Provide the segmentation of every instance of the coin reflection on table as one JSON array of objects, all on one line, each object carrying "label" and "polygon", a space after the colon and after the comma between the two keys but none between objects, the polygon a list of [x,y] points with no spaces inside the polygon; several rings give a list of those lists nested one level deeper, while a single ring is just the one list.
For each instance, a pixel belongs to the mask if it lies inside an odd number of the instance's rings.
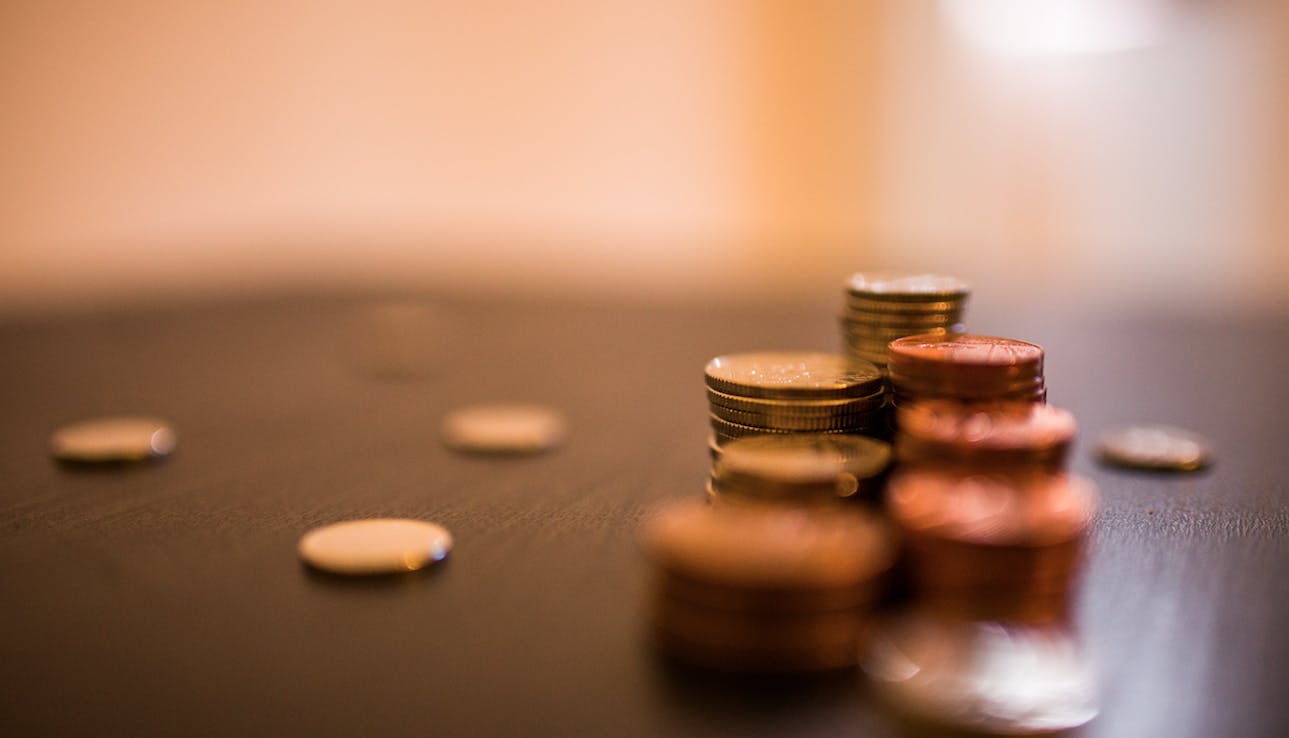
[{"label": "coin reflection on table", "polygon": [[299,541],[298,552],[301,559],[310,566],[329,573],[347,575],[374,575],[416,571],[445,558],[452,549],[453,539],[447,530],[435,523],[410,519],[366,519],[341,522],[309,530]]},{"label": "coin reflection on table", "polygon": [[164,421],[155,418],[122,416],[90,419],[61,427],[51,437],[50,452],[58,461],[86,464],[105,464],[143,461],[168,456],[176,449],[177,437],[172,427]]},{"label": "coin reflection on table", "polygon": [[517,403],[497,403],[468,406],[451,412],[444,418],[442,429],[443,440],[450,447],[459,451],[488,454],[533,454],[553,449],[562,442],[567,432],[567,424],[562,414],[551,408],[541,405]]},{"label": "coin reflection on table", "polygon": [[885,702],[914,724],[991,735],[1044,735],[1069,731],[1090,722],[1098,714],[1095,671],[1085,651],[1070,631],[1058,625],[1032,626],[985,621],[951,621],[915,611],[883,622],[873,633],[861,665]]},{"label": "coin reflection on table", "polygon": [[1165,425],[1142,425],[1117,429],[1106,433],[1099,439],[1098,454],[1101,460],[1108,464],[1132,468],[1178,471],[1196,471],[1211,464],[1211,451],[1208,443],[1198,435],[1187,430]]}]

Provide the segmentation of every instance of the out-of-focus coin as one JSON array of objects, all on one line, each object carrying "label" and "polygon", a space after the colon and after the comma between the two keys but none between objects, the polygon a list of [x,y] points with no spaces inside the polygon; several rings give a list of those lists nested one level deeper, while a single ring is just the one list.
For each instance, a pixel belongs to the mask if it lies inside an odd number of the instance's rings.
[{"label": "out-of-focus coin", "polygon": [[[847,475],[851,480],[872,478],[884,472],[891,460],[890,445],[877,439],[858,436],[804,434],[788,436],[766,436],[742,439],[726,445],[717,468],[717,475],[734,474],[756,479],[810,482],[835,480],[840,475]],[[847,485],[840,489],[846,495]]]},{"label": "out-of-focus coin", "polygon": [[1209,445],[1202,437],[1190,431],[1166,425],[1142,425],[1122,428],[1105,433],[1099,440],[1098,453],[1103,462],[1124,467],[1179,471],[1192,471],[1204,468],[1211,462],[1211,453]]},{"label": "out-of-focus coin", "polygon": [[848,292],[854,295],[865,297],[876,297],[884,300],[897,301],[926,301],[930,299],[950,300],[966,298],[970,291],[969,285],[955,278],[942,275],[924,273],[864,272],[851,275],[846,284]]},{"label": "out-of-focus coin", "polygon": [[109,463],[136,462],[170,455],[176,447],[177,437],[172,427],[164,421],[147,417],[106,417],[87,420],[63,426],[52,435],[50,443],[51,454],[60,461],[78,463]]},{"label": "out-of-focus coin", "polygon": [[907,717],[941,730],[945,727],[975,735],[1035,735],[1062,734],[1088,722],[1097,715],[1096,681],[1090,660],[1066,629],[1050,626],[1038,627],[990,622],[948,622],[919,613],[888,621],[874,631],[861,664],[879,693]]},{"label": "out-of-focus coin", "polygon": [[881,387],[881,373],[871,364],[841,355],[813,352],[759,352],[720,356],[710,360],[705,370],[707,386],[724,394],[767,399],[840,399],[870,396]]},{"label": "out-of-focus coin", "polygon": [[335,574],[356,575],[388,574],[418,570],[445,558],[453,547],[452,535],[445,529],[434,523],[409,519],[367,519],[342,522],[315,528],[304,535],[299,541],[298,554],[304,562],[315,568]]},{"label": "out-of-focus coin", "polygon": [[886,572],[894,561],[894,549],[881,522],[858,509],[819,511],[790,508],[786,509],[757,506],[714,508],[699,501],[674,503],[658,510],[647,522],[643,532],[643,546],[662,571],[675,572],[696,580],[728,586],[802,589],[853,586]]},{"label": "out-of-focus coin", "polygon": [[673,572],[658,572],[653,583],[658,596],[727,612],[741,612],[765,614],[790,613],[818,613],[859,608],[875,604],[885,592],[882,578],[872,579],[852,586],[815,588],[789,588],[726,586],[711,582],[692,579]]},{"label": "out-of-focus coin", "polygon": [[1041,466],[1059,470],[1076,433],[1077,425],[1071,413],[1054,407],[1026,402],[999,402],[977,405],[945,400],[927,400],[899,409],[896,420],[900,432],[896,439],[896,453],[903,464],[968,464],[993,467],[1024,467]]},{"label": "out-of-focus coin", "polygon": [[445,443],[452,448],[467,452],[506,454],[525,454],[545,451],[560,445],[566,434],[566,423],[563,415],[549,407],[529,404],[487,404],[469,406],[453,411],[445,417],[442,430]]},{"label": "out-of-focus coin", "polygon": [[354,310],[349,322],[348,341],[349,359],[359,372],[370,377],[386,379],[408,379],[431,375],[443,362],[449,346],[453,344],[453,325],[446,311],[424,302],[408,300],[372,304]]},{"label": "out-of-focus coin", "polygon": [[928,470],[907,470],[893,475],[888,487],[888,507],[894,521],[903,529],[944,539],[980,545],[1042,546],[1063,542],[1082,536],[1086,531],[1095,512],[1096,492],[1091,482],[1071,475],[1036,472],[1027,476],[992,474],[969,474]]}]

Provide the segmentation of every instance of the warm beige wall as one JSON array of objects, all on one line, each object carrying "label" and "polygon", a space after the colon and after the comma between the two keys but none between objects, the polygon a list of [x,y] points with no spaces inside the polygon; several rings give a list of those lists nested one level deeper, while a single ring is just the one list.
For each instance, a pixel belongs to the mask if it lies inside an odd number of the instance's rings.
[{"label": "warm beige wall", "polygon": [[1282,79],[1289,26],[1277,0],[1203,4],[1138,0],[1170,9],[1168,26],[1148,45],[1123,52],[1039,59],[995,59],[954,32],[936,0],[865,2],[440,2],[13,2],[0,10],[0,308],[319,284],[464,285],[637,295],[790,294],[833,289],[841,273],[872,265],[953,270],[1000,293],[1055,295],[1081,301],[1287,305],[1283,167],[1269,164],[1288,141]]}]

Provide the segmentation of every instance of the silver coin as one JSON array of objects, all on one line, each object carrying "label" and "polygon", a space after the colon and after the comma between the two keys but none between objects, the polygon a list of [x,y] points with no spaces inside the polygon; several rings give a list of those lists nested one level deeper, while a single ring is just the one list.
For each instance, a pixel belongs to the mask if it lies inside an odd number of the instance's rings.
[{"label": "silver coin", "polygon": [[106,463],[137,462],[171,455],[177,444],[177,437],[172,427],[164,421],[155,418],[122,416],[91,419],[62,427],[52,435],[50,443],[51,454],[60,461],[83,463]]},{"label": "silver coin", "polygon": [[970,292],[969,285],[953,277],[927,273],[863,272],[851,275],[845,286],[848,292],[854,295],[868,297],[877,296],[885,300],[926,301],[930,299],[952,300],[965,298]]},{"label": "silver coin", "polygon": [[846,355],[812,352],[758,352],[719,356],[709,362],[705,370],[707,386],[720,392],[733,395],[769,399],[838,399],[870,396],[881,386],[881,375],[875,366],[854,360]]},{"label": "silver coin", "polygon": [[310,530],[299,541],[298,552],[301,559],[310,566],[331,573],[349,575],[372,575],[416,571],[445,558],[454,546],[452,536],[445,528],[434,523],[410,519],[366,519],[335,523]]},{"label": "silver coin", "polygon": [[1187,430],[1165,425],[1142,425],[1122,428],[1108,432],[1101,436],[1098,446],[1098,454],[1103,462],[1114,465],[1136,468],[1181,471],[1192,471],[1204,468],[1211,463],[1210,445],[1200,436]]},{"label": "silver coin", "polygon": [[563,415],[554,409],[540,405],[501,403],[469,406],[451,412],[444,418],[442,431],[444,442],[453,449],[477,453],[520,454],[537,453],[555,448],[562,442],[567,432],[567,425]]}]

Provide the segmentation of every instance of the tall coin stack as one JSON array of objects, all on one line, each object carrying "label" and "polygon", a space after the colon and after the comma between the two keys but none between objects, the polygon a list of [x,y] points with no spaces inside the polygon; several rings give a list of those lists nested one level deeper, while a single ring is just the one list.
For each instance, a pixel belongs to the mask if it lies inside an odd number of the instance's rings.
[{"label": "tall coin stack", "polygon": [[897,407],[928,399],[946,399],[971,403],[1016,400],[1037,403],[1045,403],[1047,394],[1043,371],[1044,350],[1039,346],[1018,340],[988,336],[963,334],[959,335],[915,335],[890,342],[887,368],[893,393],[892,400]]},{"label": "tall coin stack", "polygon": [[893,340],[906,336],[920,334],[946,335],[963,331],[962,318],[970,290],[966,284],[952,277],[930,274],[856,273],[849,278],[845,286],[846,296],[840,320],[846,346],[851,356],[885,368],[887,363],[888,344]]},{"label": "tall coin stack", "polygon": [[737,439],[726,444],[713,466],[708,492],[713,504],[744,503],[763,503],[799,506],[826,505],[845,500],[876,500],[883,485],[885,472],[891,460],[891,447],[886,442],[868,437],[833,434],[805,434],[781,436],[760,436]]},{"label": "tall coin stack", "polygon": [[855,666],[873,617],[873,606],[881,596],[883,576],[894,562],[894,550],[883,522],[858,508],[788,508],[772,505],[710,506],[696,501],[676,502],[658,511],[645,524],[641,541],[654,569],[651,628],[654,641],[663,651],[684,662],[727,671],[773,673],[817,671]]},{"label": "tall coin stack", "polygon": [[736,439],[760,435],[782,435],[806,433],[880,435],[885,432],[884,392],[881,373],[873,364],[840,355],[811,352],[760,352],[719,356],[708,362],[705,372],[711,424],[717,446]]}]

